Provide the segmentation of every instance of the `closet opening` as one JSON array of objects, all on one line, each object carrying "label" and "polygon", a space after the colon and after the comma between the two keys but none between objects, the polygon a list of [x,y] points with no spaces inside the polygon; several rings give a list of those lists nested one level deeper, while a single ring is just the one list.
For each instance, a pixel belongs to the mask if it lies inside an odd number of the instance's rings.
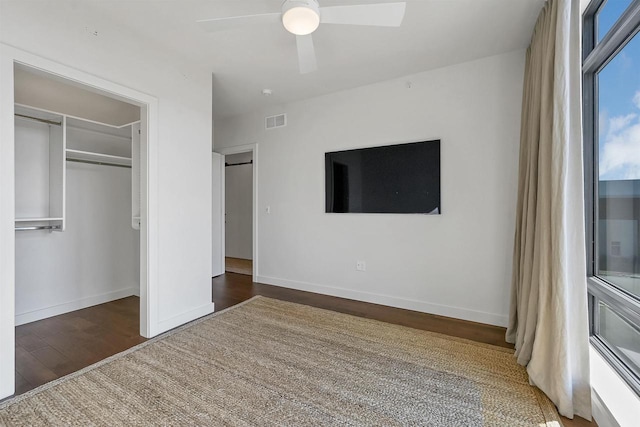
[{"label": "closet opening", "polygon": [[[227,273],[250,275],[253,282],[257,281],[258,273],[258,183],[258,144],[249,144],[245,145],[223,148],[212,153],[212,243],[212,277]],[[266,207],[266,214],[270,214],[270,207]]]},{"label": "closet opening", "polygon": [[224,155],[224,197],[225,271],[238,274],[253,275],[253,188],[253,151]]},{"label": "closet opening", "polygon": [[21,64],[14,64],[15,243],[15,316],[16,394],[23,393],[40,385],[85,367],[144,341],[140,331],[145,329],[147,264],[146,255],[146,163],[147,131],[146,108],[120,96]]}]

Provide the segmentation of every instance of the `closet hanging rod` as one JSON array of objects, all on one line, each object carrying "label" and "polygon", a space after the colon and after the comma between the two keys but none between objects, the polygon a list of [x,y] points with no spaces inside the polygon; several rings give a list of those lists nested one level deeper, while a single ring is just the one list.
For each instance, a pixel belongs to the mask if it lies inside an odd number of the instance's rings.
[{"label": "closet hanging rod", "polygon": [[15,227],[15,231],[21,231],[40,230],[59,230],[61,227],[57,225],[51,226],[52,225],[47,225],[45,226],[29,226]]},{"label": "closet hanging rod", "polygon": [[52,125],[61,126],[62,124],[61,122],[57,122],[55,121],[38,118],[30,116],[17,113],[14,113],[15,116],[28,119],[33,120],[47,124]]},{"label": "closet hanging rod", "polygon": [[133,168],[129,165],[119,164],[115,163],[96,161],[80,159],[67,158],[66,160],[72,162],[84,163],[98,165],[111,166],[116,167],[129,168]]},{"label": "closet hanging rod", "polygon": [[236,163],[225,163],[225,167],[236,166],[249,164],[253,164],[253,163],[252,159],[251,161]]}]

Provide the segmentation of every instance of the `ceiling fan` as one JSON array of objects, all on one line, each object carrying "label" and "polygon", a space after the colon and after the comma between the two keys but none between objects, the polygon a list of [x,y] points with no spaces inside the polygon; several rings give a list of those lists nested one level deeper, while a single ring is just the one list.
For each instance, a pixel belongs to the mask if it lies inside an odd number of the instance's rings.
[{"label": "ceiling fan", "polygon": [[338,24],[395,27],[400,26],[403,20],[406,6],[404,2],[320,7],[317,0],[285,0],[282,5],[281,12],[201,20],[196,22],[205,30],[212,32],[247,26],[281,23],[285,29],[296,36],[296,40],[300,73],[305,74],[316,70],[317,66],[312,34],[321,24]]}]

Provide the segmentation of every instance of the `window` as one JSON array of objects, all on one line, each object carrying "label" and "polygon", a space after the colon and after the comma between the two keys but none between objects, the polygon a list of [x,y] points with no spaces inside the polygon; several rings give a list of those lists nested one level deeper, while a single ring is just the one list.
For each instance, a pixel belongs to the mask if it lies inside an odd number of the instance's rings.
[{"label": "window", "polygon": [[597,42],[600,42],[609,31],[615,23],[616,21],[628,7],[632,2],[632,0],[604,0],[596,13]]},{"label": "window", "polygon": [[592,0],[583,17],[583,92],[587,249],[588,281],[591,343],[628,383],[640,395],[640,33],[640,0]]}]

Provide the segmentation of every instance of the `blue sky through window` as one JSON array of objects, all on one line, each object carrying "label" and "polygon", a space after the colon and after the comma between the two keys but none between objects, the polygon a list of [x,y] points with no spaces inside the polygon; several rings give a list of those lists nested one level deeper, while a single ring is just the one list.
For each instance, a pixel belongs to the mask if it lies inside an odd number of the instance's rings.
[{"label": "blue sky through window", "polygon": [[630,4],[631,4],[632,0],[605,0],[604,4],[601,6],[597,16],[598,28],[598,41],[601,41],[606,33],[607,33]]},{"label": "blue sky through window", "polygon": [[[603,69],[598,75],[599,115],[599,180],[615,180],[640,179],[640,35],[636,35]],[[600,40],[611,27],[630,3],[632,0],[608,0],[598,13],[598,39]]]}]

